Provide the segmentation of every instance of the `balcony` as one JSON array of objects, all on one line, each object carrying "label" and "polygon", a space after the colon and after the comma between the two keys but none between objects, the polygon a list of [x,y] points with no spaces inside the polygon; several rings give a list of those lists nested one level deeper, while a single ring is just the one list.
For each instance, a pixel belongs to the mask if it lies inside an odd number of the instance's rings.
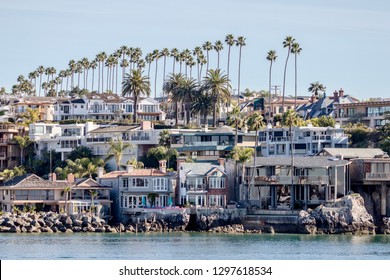
[{"label": "balcony", "polygon": [[386,173],[366,173],[366,175],[365,179],[371,181],[390,181],[390,174]]},{"label": "balcony", "polygon": [[[293,184],[298,185],[328,185],[329,183],[329,176],[325,175],[321,175],[319,176],[293,176],[293,178],[290,177],[292,176],[255,176],[254,179],[255,184],[262,185],[288,185],[292,183],[292,178],[293,180]],[[252,178],[249,176],[246,177],[248,181]]]}]

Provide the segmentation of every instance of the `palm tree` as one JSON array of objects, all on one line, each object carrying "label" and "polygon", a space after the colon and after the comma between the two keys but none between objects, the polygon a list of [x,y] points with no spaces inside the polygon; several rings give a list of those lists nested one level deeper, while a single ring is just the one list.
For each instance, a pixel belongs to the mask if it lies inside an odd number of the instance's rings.
[{"label": "palm tree", "polygon": [[199,124],[201,124],[201,116],[205,120],[205,124],[207,124],[207,116],[211,113],[212,113],[214,108],[213,103],[212,96],[208,94],[209,93],[202,88],[204,87],[201,87],[197,94],[194,97],[191,108],[191,112],[195,114],[199,114]]},{"label": "palm tree", "polygon": [[170,132],[166,129],[162,130],[159,134],[159,145],[162,146],[169,148],[170,146]]},{"label": "palm tree", "polygon": [[71,89],[75,88],[74,87],[74,74],[77,68],[77,62],[76,64],[75,60],[70,60],[68,64],[69,70],[71,74]]},{"label": "palm tree", "polygon": [[156,99],[157,95],[157,81],[158,65],[158,60],[161,56],[161,54],[159,50],[157,49],[153,51],[152,56],[153,60],[155,60],[155,66],[156,66],[155,70],[155,74],[154,89],[154,96]]},{"label": "palm tree", "polygon": [[95,214],[94,209],[95,211],[94,198],[98,196],[98,194],[99,194],[97,190],[93,189],[95,190],[89,190],[89,191],[91,198],[91,204],[90,209],[91,215],[94,215]]},{"label": "palm tree", "polygon": [[211,42],[207,41],[203,44],[202,48],[206,51],[207,62],[206,71],[206,73],[209,69],[209,51],[213,49],[213,46]]},{"label": "palm tree", "polygon": [[214,45],[214,49],[217,53],[217,69],[220,69],[220,51],[224,50],[223,49],[223,43],[219,40],[217,40]]},{"label": "palm tree", "polygon": [[233,107],[232,111],[227,114],[227,124],[235,127],[235,141],[234,145],[237,145],[238,143],[238,128],[242,126],[244,124],[245,116],[241,111],[240,107],[241,106],[237,105]]},{"label": "palm tree", "polygon": [[200,72],[200,65],[201,59],[199,58],[203,55],[202,48],[198,46],[196,47],[195,47],[193,51],[193,55],[196,56],[197,68],[197,77],[199,84],[201,79]]},{"label": "palm tree", "polygon": [[[96,55],[96,60],[98,63],[98,91],[99,93],[104,91],[104,69],[105,61],[107,57],[107,55],[105,52],[101,52]],[[101,86],[101,92],[100,89],[100,84]]]},{"label": "palm tree", "polygon": [[235,44],[235,40],[233,35],[231,34],[227,34],[225,38],[225,42],[227,43],[228,47],[228,55],[227,72],[227,77],[230,78],[229,74],[230,66],[230,55],[231,47]]},{"label": "palm tree", "polygon": [[325,86],[318,81],[316,82],[310,83],[310,85],[308,89],[308,91],[312,93],[318,98],[319,96],[319,92],[325,92],[326,88]]},{"label": "palm tree", "polygon": [[213,103],[214,108],[213,113],[213,123],[215,127],[217,124],[216,120],[217,110],[222,102],[227,102],[230,98],[231,87],[230,82],[226,75],[221,73],[220,69],[214,70],[210,69],[207,73],[203,83],[204,89],[208,92],[212,99],[214,104]]},{"label": "palm tree", "polygon": [[20,156],[20,160],[22,166],[24,163],[24,152],[25,148],[27,148],[32,142],[29,137],[30,136],[23,136],[17,135],[13,138],[19,146],[21,151]]},{"label": "palm tree", "polygon": [[124,96],[129,95],[127,96],[132,96],[134,101],[134,109],[133,122],[136,123],[137,117],[137,113],[138,99],[142,96],[140,95],[149,96],[150,94],[150,83],[148,77],[144,76],[143,75],[143,71],[140,69],[136,69],[131,71],[131,73],[126,75],[125,79],[122,85],[122,95]]},{"label": "palm tree", "polygon": [[95,70],[98,66],[98,62],[95,60],[97,59],[93,60],[90,64],[90,68],[92,69],[92,83],[91,92],[95,91],[94,90],[94,84]]},{"label": "palm tree", "polygon": [[276,59],[277,58],[276,51],[274,50],[270,50],[267,54],[266,60],[270,61],[269,76],[269,90],[268,107],[269,105],[268,114],[268,123],[271,123],[271,84],[272,78],[271,80],[272,71],[272,67],[273,63]]},{"label": "palm tree", "polygon": [[191,112],[191,103],[192,103],[197,92],[197,85],[194,79],[193,79],[185,77],[180,81],[178,88],[173,95],[173,99],[181,102],[184,104],[186,115],[186,124],[189,124],[190,120]]},{"label": "palm tree", "polygon": [[185,78],[183,74],[176,74],[172,73],[164,84],[163,86],[163,90],[167,95],[171,94],[172,101],[174,101],[176,105],[175,111],[176,127],[178,124],[178,107],[179,99],[177,99],[179,96],[178,91],[180,86]]},{"label": "palm tree", "polygon": [[263,116],[258,112],[254,112],[253,114],[249,116],[247,123],[250,130],[253,131],[254,129],[255,133],[255,149],[254,156],[252,173],[250,183],[251,181],[251,185],[253,185],[254,179],[255,170],[256,164],[255,165],[258,148],[258,143],[259,137],[258,132],[264,125]]},{"label": "palm tree", "polygon": [[145,60],[148,65],[148,78],[150,81],[150,70],[151,64],[153,60],[153,55],[152,53],[148,53],[147,55],[146,53]]},{"label": "palm tree", "polygon": [[242,36],[239,36],[237,39],[236,46],[240,47],[239,48],[239,56],[238,79],[238,85],[237,89],[238,95],[238,100],[239,102],[240,90],[240,80],[241,58],[242,47],[246,45],[245,40],[247,39]]},{"label": "palm tree", "polygon": [[[68,211],[69,213],[68,209],[68,194],[71,194],[71,186],[66,186],[63,191],[65,196],[65,213],[68,214],[69,214]],[[70,200],[71,198],[71,197],[69,198]]]},{"label": "palm tree", "polygon": [[[254,152],[254,148],[241,147],[235,146],[232,151],[230,155],[232,159],[241,164],[242,169],[241,174],[242,174],[241,181],[241,185],[243,189],[245,185],[245,167],[247,162],[249,162],[252,157]],[[245,200],[247,201],[248,199],[248,189],[246,189],[244,194],[243,195]],[[237,191],[238,191],[236,188],[236,197],[239,198]]]},{"label": "palm tree", "polygon": [[161,55],[164,59],[163,74],[163,84],[165,83],[166,75],[166,59],[170,54],[170,52],[168,48],[163,48],[161,52]]},{"label": "palm tree", "polygon": [[107,160],[111,158],[114,157],[115,159],[117,170],[118,171],[119,171],[123,154],[124,151],[129,148],[132,148],[132,145],[129,143],[124,143],[122,139],[118,137],[117,138],[116,140],[115,140],[111,138],[108,143],[109,145],[109,149],[107,153],[109,155],[106,157],[106,161]]},{"label": "palm tree", "polygon": [[293,141],[293,137],[292,128],[299,125],[300,121],[300,119],[295,110],[289,109],[283,116],[283,121],[284,125],[289,127],[290,147],[290,151],[291,163],[290,167],[291,185],[291,206],[293,210],[294,208],[295,199],[294,178],[294,160]]},{"label": "palm tree", "polygon": [[302,50],[302,49],[299,44],[300,43],[295,42],[292,44],[291,53],[295,54],[294,55],[295,61],[295,96],[294,107],[296,110],[297,106],[297,57],[300,53]]},{"label": "palm tree", "polygon": [[287,65],[288,61],[292,46],[295,41],[295,40],[292,36],[288,36],[284,39],[283,44],[283,48],[288,48],[288,52],[285,64],[283,81],[282,98],[282,114],[284,111],[285,93],[285,83],[286,77]]},{"label": "palm tree", "polygon": [[42,76],[45,70],[44,66],[39,66],[36,71],[37,71],[37,74],[38,72],[40,78],[39,85],[39,92],[38,94],[40,97],[42,85]]},{"label": "palm tree", "polygon": [[175,65],[176,59],[179,55],[179,52],[177,48],[173,48],[172,50],[171,48],[170,55],[173,59],[173,68],[172,73],[175,74]]}]

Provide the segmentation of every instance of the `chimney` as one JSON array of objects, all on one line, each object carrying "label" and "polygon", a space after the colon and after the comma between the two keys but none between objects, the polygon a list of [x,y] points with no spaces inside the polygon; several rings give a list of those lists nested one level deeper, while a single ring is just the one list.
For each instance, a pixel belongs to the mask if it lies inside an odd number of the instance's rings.
[{"label": "chimney", "polygon": [[181,164],[186,162],[186,158],[182,156],[178,156],[180,157],[177,157],[177,172],[179,172]]},{"label": "chimney", "polygon": [[76,182],[75,181],[75,177],[74,174],[71,173],[67,175],[67,182],[72,183]]},{"label": "chimney", "polygon": [[145,120],[141,122],[141,129],[144,130],[151,130],[152,128],[152,126],[151,121],[145,121]]},{"label": "chimney", "polygon": [[334,96],[334,102],[339,102],[339,93],[336,89],[336,92],[335,90],[333,94]]},{"label": "chimney", "polygon": [[56,182],[56,173],[51,173],[49,176],[50,181],[55,182]]},{"label": "chimney", "polygon": [[218,162],[221,167],[224,167],[225,165],[225,159],[224,158],[220,158],[219,157]]},{"label": "chimney", "polygon": [[126,173],[132,173],[134,169],[134,166],[132,165],[126,165]]},{"label": "chimney", "polygon": [[98,179],[102,177],[103,176],[104,168],[102,167],[98,167],[97,170],[97,177]]},{"label": "chimney", "polygon": [[344,95],[344,90],[341,88],[339,91],[339,97],[343,97]]},{"label": "chimney", "polygon": [[159,163],[159,171],[163,173],[166,173],[167,172],[166,165],[167,161],[165,160],[160,160]]},{"label": "chimney", "polygon": [[316,97],[313,93],[311,97],[310,96],[310,101],[311,103],[315,103],[316,99]]}]

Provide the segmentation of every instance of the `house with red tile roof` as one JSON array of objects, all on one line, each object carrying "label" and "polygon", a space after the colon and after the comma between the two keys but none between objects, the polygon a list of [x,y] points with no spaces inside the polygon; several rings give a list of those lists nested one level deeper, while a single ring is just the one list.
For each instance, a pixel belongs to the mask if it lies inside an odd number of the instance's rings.
[{"label": "house with red tile roof", "polygon": [[159,169],[137,169],[130,165],[126,165],[126,170],[114,171],[102,175],[102,169],[98,173],[98,180],[102,185],[112,186],[111,198],[114,202],[112,213],[115,222],[124,222],[128,221],[129,217],[145,209],[159,209],[172,206],[174,202],[174,192],[176,184],[176,177],[166,171],[166,161],[161,159]]}]

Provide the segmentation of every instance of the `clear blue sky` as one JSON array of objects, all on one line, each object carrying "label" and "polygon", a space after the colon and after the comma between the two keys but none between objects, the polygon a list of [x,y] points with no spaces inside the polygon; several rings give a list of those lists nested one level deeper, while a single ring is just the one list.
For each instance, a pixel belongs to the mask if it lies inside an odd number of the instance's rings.
[{"label": "clear blue sky", "polygon": [[[387,82],[390,77],[390,0],[328,0],[324,1],[302,0],[199,0],[195,1],[179,0],[166,1],[158,0],[63,0],[15,0],[11,1],[1,0],[0,9],[0,86],[10,90],[19,75],[26,76],[40,65],[47,67],[52,66],[59,70],[67,68],[70,59],[80,60],[83,56],[92,60],[99,51],[111,53],[123,45],[142,48],[144,54],[155,49],[169,48],[192,49],[208,41],[224,40],[227,33],[247,38],[242,54],[241,89],[249,88],[253,90],[267,89],[269,63],[265,58],[269,49],[276,49],[278,56],[273,73],[273,84],[282,85],[283,71],[287,50],[282,47],[283,38],[290,34],[298,41],[303,49],[298,59],[298,90],[301,95],[308,95],[307,88],[311,82],[319,81],[326,86],[328,95],[341,87],[348,93],[360,99],[372,97],[390,97]],[[294,76],[293,59],[290,58],[287,77],[286,95],[294,95]],[[237,88],[237,74],[238,48],[232,48],[231,73],[233,88]],[[221,63],[226,65],[227,47],[221,54]],[[210,60],[211,66],[216,64],[216,55]]]}]

